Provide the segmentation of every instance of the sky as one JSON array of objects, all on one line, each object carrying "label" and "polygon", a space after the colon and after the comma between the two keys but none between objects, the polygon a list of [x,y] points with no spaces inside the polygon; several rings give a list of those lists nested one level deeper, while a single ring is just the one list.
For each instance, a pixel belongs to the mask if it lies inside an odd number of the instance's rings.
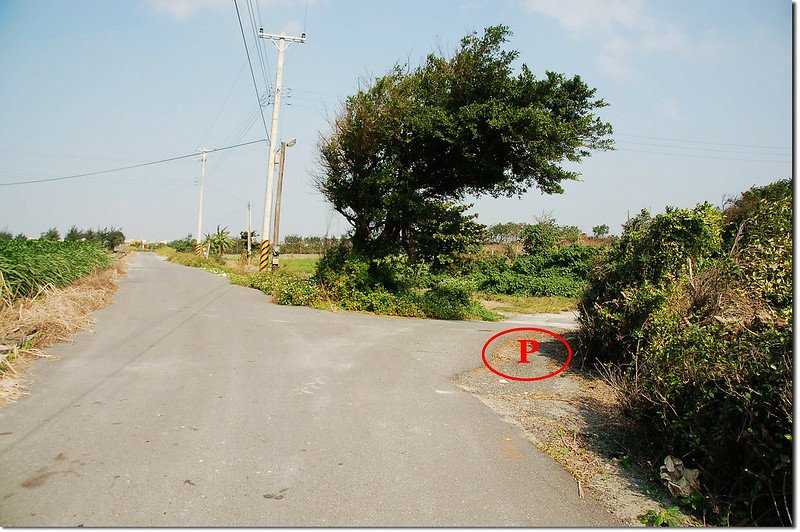
[{"label": "sky", "polygon": [[[581,77],[609,105],[598,114],[613,126],[616,150],[597,153],[569,167],[581,173],[580,181],[564,183],[564,194],[549,196],[532,190],[520,198],[469,198],[480,223],[531,222],[545,215],[590,234],[594,225],[607,224],[616,235],[627,218],[646,208],[654,215],[668,206],[689,207],[706,200],[718,206],[750,187],[792,177],[792,5],[789,1],[767,0],[270,0],[237,0],[253,70],[251,74],[234,0],[2,0],[0,8],[0,229],[35,237],[52,226],[60,229],[117,226],[131,239],[170,240],[196,232],[201,165],[193,155],[198,148],[220,148],[266,138],[272,115],[271,100],[259,111],[259,102],[274,84],[277,53],[274,44],[253,34],[260,25],[267,33],[307,34],[307,42],[293,45],[286,51],[279,134],[273,143],[297,139],[296,145],[287,149],[280,235],[342,235],[349,227],[312,185],[320,171],[317,146],[347,96],[397,63],[419,64],[429,52],[451,53],[464,35],[500,23],[514,32],[506,48],[520,51],[515,69],[526,63],[539,78],[548,70]],[[246,202],[251,202],[253,227],[260,231],[264,210],[268,144],[263,142],[208,154],[203,233],[213,232],[218,224],[236,234],[247,227]],[[9,186],[3,184],[102,171],[177,157],[171,162],[79,178]]]}]

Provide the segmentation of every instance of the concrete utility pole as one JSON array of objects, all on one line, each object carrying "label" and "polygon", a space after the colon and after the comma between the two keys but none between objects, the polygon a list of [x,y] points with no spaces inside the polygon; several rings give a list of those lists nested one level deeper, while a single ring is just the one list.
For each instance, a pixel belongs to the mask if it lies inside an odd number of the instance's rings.
[{"label": "concrete utility pole", "polygon": [[281,203],[283,181],[286,150],[287,147],[293,147],[296,143],[296,138],[288,142],[281,142],[281,150],[279,174],[276,197],[274,226],[273,239],[274,250],[272,262],[272,270],[276,270],[279,265],[279,256],[280,252],[279,243],[279,230]]},{"label": "concrete utility pole", "polygon": [[247,250],[248,266],[251,257],[252,233],[252,213],[250,201],[246,202],[247,214]]},{"label": "concrete utility pole", "polygon": [[200,192],[199,197],[199,202],[198,219],[195,248],[195,256],[201,256],[202,252],[202,245],[201,241],[202,237],[202,219],[204,199],[204,184],[205,170],[207,158],[207,154],[213,150],[205,148],[195,150],[201,153],[201,157],[200,160],[202,164],[201,175],[199,182],[199,188]]},{"label": "concrete utility pole", "polygon": [[260,38],[270,39],[276,45],[278,52],[278,59],[276,69],[276,78],[270,141],[267,182],[265,194],[264,219],[262,230],[262,240],[260,250],[259,271],[267,271],[270,267],[271,248],[269,237],[270,233],[273,190],[274,169],[276,152],[273,143],[278,137],[278,126],[280,102],[282,90],[282,81],[284,54],[285,50],[293,43],[303,43],[307,40],[305,33],[298,37],[265,33],[261,27],[258,34]]}]

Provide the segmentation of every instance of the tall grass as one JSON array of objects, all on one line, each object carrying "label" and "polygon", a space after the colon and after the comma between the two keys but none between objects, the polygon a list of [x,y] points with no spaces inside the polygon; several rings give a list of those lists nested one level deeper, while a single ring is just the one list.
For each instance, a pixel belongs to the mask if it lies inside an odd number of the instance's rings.
[{"label": "tall grass", "polygon": [[97,244],[86,242],[60,242],[41,240],[1,240],[0,245],[0,294],[7,300],[36,295],[42,287],[49,285],[63,287],[87,275],[99,267],[108,266],[110,257]]}]

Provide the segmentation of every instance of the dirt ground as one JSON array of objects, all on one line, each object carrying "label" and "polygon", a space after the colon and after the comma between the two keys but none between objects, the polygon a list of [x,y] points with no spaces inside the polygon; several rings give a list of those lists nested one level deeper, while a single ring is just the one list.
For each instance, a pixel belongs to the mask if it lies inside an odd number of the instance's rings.
[{"label": "dirt ground", "polygon": [[[482,366],[452,377],[458,386],[475,396],[504,419],[522,428],[531,442],[557,461],[574,476],[579,494],[593,497],[607,506],[612,513],[631,526],[642,526],[638,516],[649,510],[660,511],[672,506],[665,490],[648,479],[650,471],[657,469],[658,465],[643,471],[626,454],[621,440],[624,428],[614,390],[604,382],[573,366],[553,377],[535,381],[517,381],[503,378]],[[565,346],[553,337],[540,333],[511,333],[494,341],[487,351],[487,359],[494,369],[507,375],[530,378],[549,374],[562,367],[567,357]],[[528,356],[530,364],[520,364],[520,339],[533,339],[539,342],[539,351]],[[697,524],[689,517],[684,515],[687,524]]]}]

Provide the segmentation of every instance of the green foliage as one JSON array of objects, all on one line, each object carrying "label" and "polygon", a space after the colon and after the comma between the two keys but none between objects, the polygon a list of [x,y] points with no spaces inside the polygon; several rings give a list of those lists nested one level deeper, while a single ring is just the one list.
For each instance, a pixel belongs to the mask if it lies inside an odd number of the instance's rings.
[{"label": "green foliage", "polygon": [[502,49],[511,33],[505,26],[488,27],[482,36],[473,33],[465,37],[451,58],[430,54],[424,64],[414,69],[398,67],[348,98],[330,133],[319,145],[324,172],[316,186],[353,227],[351,240],[355,250],[364,255],[379,256],[403,253],[415,260],[423,259],[437,267],[450,262],[449,256],[462,252],[479,233],[479,226],[462,213],[467,209],[461,203],[467,195],[518,196],[535,187],[546,193],[560,193],[562,180],[576,179],[578,174],[561,167],[565,161],[577,162],[594,150],[610,149],[611,141],[605,139],[612,127],[598,119],[594,111],[607,105],[577,76],[570,78],[548,71],[544,79],[536,79],[529,68],[523,64],[516,75],[512,65],[519,53]]},{"label": "green foliage", "polygon": [[41,233],[40,240],[44,240],[55,241],[55,242],[60,241],[60,234],[57,228],[54,227],[49,229],[45,232]]},{"label": "green foliage", "polygon": [[231,239],[227,228],[221,229],[219,225],[218,225],[215,233],[207,234],[203,243],[209,246],[210,253],[218,257],[220,257],[233,248],[235,241]]},{"label": "green foliage", "polygon": [[299,235],[291,234],[284,237],[281,249],[281,254],[324,254],[327,250],[339,245],[345,245],[348,241],[347,236],[336,237],[324,236],[326,237],[312,236],[302,237]]},{"label": "green foliage", "polygon": [[722,214],[710,204],[702,204],[693,209],[668,209],[664,214],[651,218],[647,211],[643,211],[625,225],[623,234],[610,248],[603,264],[589,272],[589,290],[583,299],[582,323],[587,332],[584,339],[588,350],[593,353],[603,352],[604,362],[630,362],[635,351],[646,347],[647,336],[644,330],[652,315],[664,306],[672,294],[673,283],[688,274],[690,260],[697,267],[720,255],[722,249],[721,228]]},{"label": "green foliage", "polygon": [[536,223],[529,225],[524,229],[522,234],[523,248],[527,254],[532,255],[549,252],[556,248],[561,238],[561,232],[553,219],[546,218]]},{"label": "green foliage", "polygon": [[602,225],[592,226],[593,236],[597,238],[601,238],[609,234],[611,228],[606,224],[600,224]]},{"label": "green foliage", "polygon": [[311,280],[298,278],[298,277],[283,276],[273,278],[272,294],[274,301],[283,305],[310,306],[317,302],[319,295],[319,290],[316,283]]},{"label": "green foliage", "polygon": [[664,510],[649,510],[638,516],[641,523],[647,526],[658,527],[679,527],[684,526],[684,520],[680,515],[678,506],[672,506]]},{"label": "green foliage", "polygon": [[274,284],[274,280],[277,275],[272,272],[257,272],[259,273],[247,274],[245,275],[233,273],[229,275],[230,283],[257,289],[267,294],[271,294]]},{"label": "green foliage", "polygon": [[463,280],[448,278],[435,283],[430,289],[422,294],[421,304],[424,315],[438,319],[451,320],[462,320],[466,318],[472,305],[472,297],[473,287]]},{"label": "green foliage", "polygon": [[[791,188],[780,187],[787,192],[781,197],[764,197],[755,202],[748,201],[746,209],[740,209],[739,214],[747,213],[747,218],[741,221],[731,216],[731,224],[738,223],[741,230],[737,229],[738,238],[735,242],[738,264],[749,288],[760,298],[781,311],[784,318],[790,318],[792,305],[793,287],[792,279],[793,241],[792,235],[793,225],[793,209]],[[742,195],[749,200],[751,196]]]},{"label": "green foliage", "polygon": [[574,226],[564,226],[560,228],[559,241],[560,243],[569,245],[577,243],[580,238],[585,235],[583,233],[578,227]]},{"label": "green foliage", "polygon": [[81,230],[73,225],[64,236],[64,241],[87,242],[92,242],[112,252],[118,246],[124,243],[125,237],[123,233],[120,229],[113,227],[94,230],[90,229],[86,230]]},{"label": "green foliage", "polygon": [[342,309],[374,312],[380,314],[458,320],[473,317],[490,320],[496,319],[495,315],[487,311],[473,300],[474,284],[469,281],[432,273],[429,265],[423,262],[413,261],[403,255],[392,255],[380,258],[371,258],[361,255],[345,246],[340,246],[332,249],[322,257],[318,263],[316,277],[326,297]]},{"label": "green foliage", "polygon": [[168,259],[172,256],[177,253],[176,249],[169,246],[162,245],[158,247],[154,250],[157,255],[162,256]]},{"label": "green foliage", "polygon": [[593,260],[603,252],[604,247],[576,244],[560,248],[554,246],[541,250],[535,255],[521,256],[509,262],[502,256],[488,257],[478,263],[476,272],[468,275],[479,291],[497,294],[507,294],[537,296],[558,296],[574,298],[580,295],[585,287],[587,272]]},{"label": "green foliage", "polygon": [[6,229],[2,229],[4,230],[0,230],[0,240],[9,240],[13,239],[13,234],[9,231]]},{"label": "green foliage", "polygon": [[0,240],[0,294],[11,299],[36,295],[41,288],[47,285],[63,287],[87,275],[96,269],[107,266],[110,260],[107,254],[95,244],[82,242],[59,242],[48,240]]},{"label": "green foliage", "polygon": [[174,249],[180,253],[193,253],[194,249],[195,241],[191,234],[188,234],[185,238],[171,241],[166,245]]},{"label": "green foliage", "polygon": [[192,253],[177,252],[166,258],[170,262],[190,267],[203,268],[214,267],[219,268],[223,266],[221,262],[214,257],[205,258],[201,256],[199,257]]},{"label": "green foliage", "polygon": [[[633,430],[654,464],[668,454],[690,458],[693,467],[699,468],[709,513],[720,523],[776,525],[789,524],[792,495],[792,309],[791,187],[769,187],[767,192],[756,188],[742,195],[745,205],[733,204],[734,213],[724,213],[705,203],[693,209],[670,209],[655,218],[644,212],[625,225],[623,235],[612,244],[604,262],[589,270],[589,285],[579,306],[583,349],[589,359],[604,364],[618,387]],[[783,196],[772,195],[776,189],[785,191]]]},{"label": "green foliage", "polygon": [[432,200],[423,204],[425,212],[417,215],[415,221],[412,225],[415,241],[413,246],[405,246],[406,250],[413,252],[415,258],[430,264],[435,269],[452,266],[457,262],[459,255],[475,250],[480,242],[485,239],[485,227],[474,221],[478,216],[477,214],[469,215],[463,213],[473,205],[458,205],[448,202]]},{"label": "green foliage", "polygon": [[521,241],[523,231],[528,224],[510,222],[508,223],[500,223],[489,226],[486,231],[486,238],[487,242],[491,243],[514,244]]}]

